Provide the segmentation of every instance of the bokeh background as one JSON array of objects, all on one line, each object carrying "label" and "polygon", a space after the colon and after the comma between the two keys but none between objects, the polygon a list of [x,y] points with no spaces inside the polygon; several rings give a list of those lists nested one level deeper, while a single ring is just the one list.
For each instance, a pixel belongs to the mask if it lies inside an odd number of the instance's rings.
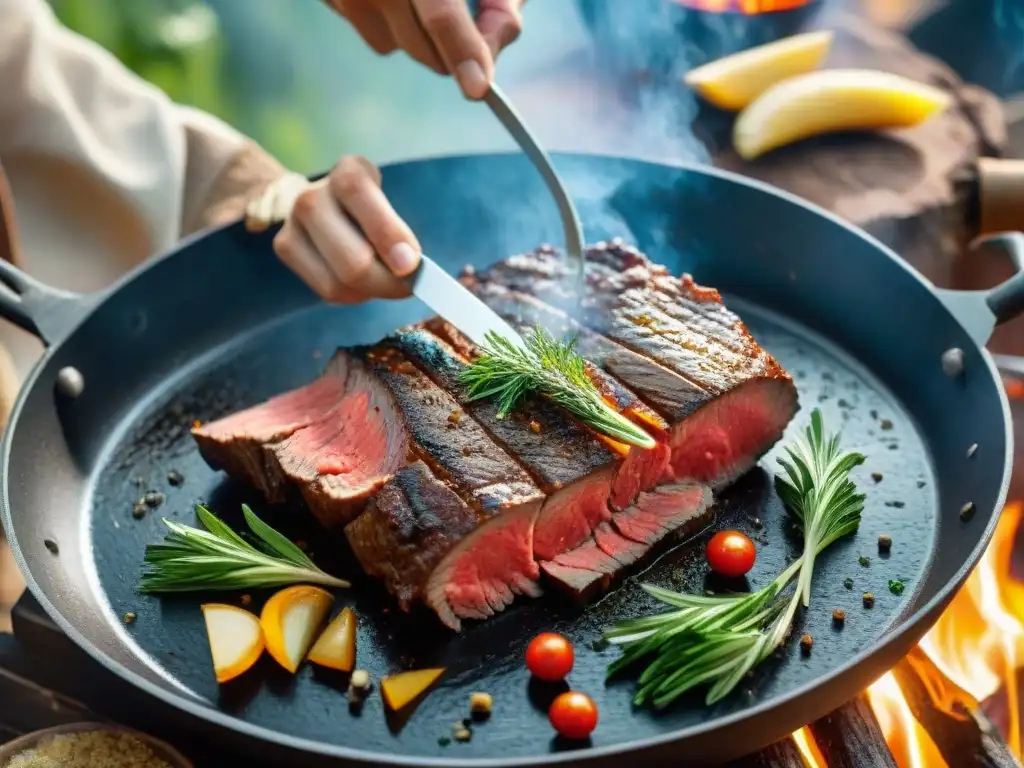
[{"label": "bokeh background", "polygon": [[[451,80],[438,77],[399,54],[381,58],[368,49],[348,25],[317,0],[49,0],[64,24],[107,47],[130,68],[166,91],[174,100],[212,112],[254,138],[292,169],[308,174],[325,169],[341,154],[360,153],[379,163],[425,155],[512,148],[510,142],[484,106],[464,102]],[[888,27],[911,28],[914,43],[948,61],[966,77],[1007,96],[1021,88],[1024,72],[1024,0],[827,0],[830,7],[854,10]],[[546,73],[565,68],[596,65],[603,52],[593,50],[577,9],[582,4],[608,0],[533,0],[525,5],[523,37],[501,57],[497,80],[509,90],[543,81]],[[558,111],[585,108],[585,93],[573,104],[561,99],[524,99],[518,106],[552,148],[572,149],[572,138],[557,130]],[[683,134],[687,126],[675,123],[658,133]],[[672,149],[683,160],[687,147],[681,142]],[[640,0],[615,0],[640,6]],[[643,148],[619,147],[624,152]]]},{"label": "bokeh background", "polygon": [[[511,147],[484,106],[465,103],[452,81],[434,75],[402,56],[379,57],[371,51],[342,19],[316,0],[50,0],[62,23],[100,43],[138,74],[165,90],[173,99],[216,114],[255,139],[295,171],[309,173],[328,167],[340,154],[359,153],[381,162],[427,154]],[[502,81],[539,71],[586,41],[572,2],[561,0],[536,0],[527,6],[529,33],[500,61]]]}]

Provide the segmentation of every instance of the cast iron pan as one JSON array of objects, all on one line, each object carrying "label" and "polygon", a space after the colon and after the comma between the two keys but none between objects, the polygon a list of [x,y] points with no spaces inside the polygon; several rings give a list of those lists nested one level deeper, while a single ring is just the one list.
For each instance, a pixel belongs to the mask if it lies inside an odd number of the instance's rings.
[{"label": "cast iron pan", "polygon": [[[127,277],[102,296],[74,297],[46,288],[5,266],[2,313],[46,339],[50,348],[23,389],[3,445],[3,522],[31,590],[59,626],[98,661],[166,705],[166,713],[215,730],[219,742],[270,760],[309,763],[328,758],[385,765],[613,765],[627,751],[652,762],[717,761],[751,752],[832,709],[873,681],[918,640],[967,576],[988,542],[1005,495],[1012,451],[1007,400],[983,343],[993,324],[1023,309],[1024,274],[991,293],[943,296],[872,239],[793,197],[724,172],[605,157],[559,154],[555,159],[574,197],[591,241],[622,235],[662,263],[720,288],[760,340],[796,377],[803,407],[786,434],[794,439],[820,406],[830,427],[843,427],[845,445],[868,455],[855,478],[869,496],[860,531],[819,558],[811,609],[796,628],[817,638],[809,659],[792,642],[728,700],[708,710],[695,697],[661,714],[632,710],[630,680],[605,686],[604,670],[616,651],[591,648],[603,625],[656,608],[637,588],[640,580],[692,591],[709,587],[700,549],[711,530],[668,552],[598,603],[577,611],[551,598],[519,602],[503,615],[454,636],[424,612],[403,616],[376,584],[361,579],[342,546],[315,530],[303,508],[270,508],[202,463],[188,434],[194,418],[207,421],[313,379],[336,346],[369,342],[428,313],[417,301],[326,307],[274,259],[268,235],[251,236],[238,224],[200,235]],[[358,716],[350,715],[340,682],[305,666],[292,678],[268,661],[222,690],[214,683],[199,607],[201,599],[239,600],[238,594],[151,598],[135,593],[144,545],[162,538],[161,515],[193,523],[192,504],[200,498],[233,521],[243,500],[294,538],[305,539],[324,568],[357,580],[335,605],[351,604],[359,614],[358,663],[376,678],[406,667],[443,664],[450,671],[405,723],[384,717],[377,693]],[[384,169],[385,191],[431,253],[453,273],[467,263],[481,266],[556,238],[560,225],[538,177],[522,156],[488,155],[409,162]],[[576,643],[578,658],[569,682],[596,698],[602,718],[590,744],[572,745],[552,738],[544,706],[559,689],[532,685],[522,663],[525,644],[538,630],[562,631]],[[761,544],[751,586],[764,585],[799,549],[771,482],[779,449],[722,497],[711,529],[744,529]],[[438,744],[466,713],[473,690],[492,693],[496,711],[467,744]],[[164,505],[141,520],[132,519],[132,504],[149,489],[166,494]],[[950,347],[963,350],[963,375],[945,375],[940,358]],[[891,557],[878,557],[876,541],[883,532],[894,538]],[[845,630],[829,626],[834,607],[848,612]],[[900,597],[887,591],[890,578],[907,583]],[[865,590],[877,596],[873,611],[860,605]],[[977,511],[968,522],[959,513],[968,501]],[[178,487],[167,482],[172,469],[186,478]],[[129,610],[139,617],[128,627],[120,619]]]}]

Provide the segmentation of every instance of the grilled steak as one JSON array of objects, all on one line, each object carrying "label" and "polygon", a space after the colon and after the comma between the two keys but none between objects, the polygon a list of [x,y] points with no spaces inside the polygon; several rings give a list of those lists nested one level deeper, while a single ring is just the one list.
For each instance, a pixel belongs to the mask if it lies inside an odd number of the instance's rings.
[{"label": "grilled steak", "polygon": [[753,340],[739,319],[725,308],[717,291],[699,287],[687,276],[675,278],[633,249],[614,244],[588,249],[588,287],[580,303],[566,289],[568,263],[550,248],[514,257],[463,281],[522,332],[537,324],[559,337],[574,333],[592,380],[608,404],[649,431],[659,444],[649,452],[598,436],[555,403],[531,396],[504,419],[492,400],[469,402],[458,377],[478,350],[456,330],[438,319],[399,332],[373,347],[337,353],[317,382],[193,431],[206,462],[256,486],[273,502],[281,499],[296,486],[323,523],[343,527],[363,570],[382,579],[404,608],[423,600],[456,630],[463,618],[485,618],[507,606],[517,594],[537,595],[540,573],[564,589],[585,599],[658,544],[702,525],[713,493],[749,469],[779,437],[797,409],[793,380]]},{"label": "grilled steak", "polygon": [[[725,308],[717,291],[697,286],[689,275],[677,279],[634,249],[612,243],[587,249],[588,284],[579,311],[581,324],[621,348],[635,352],[632,363],[643,366],[640,373],[611,365],[597,350],[586,350],[589,360],[611,371],[673,424],[668,441],[672,456],[663,481],[699,481],[720,489],[746,472],[779,438],[797,410],[797,393],[791,377],[756,343],[738,317]],[[570,289],[575,280],[569,262],[551,248],[542,248],[535,252],[507,259],[469,281],[486,302],[490,297],[479,286],[493,283],[569,311],[577,302]],[[662,394],[671,387],[663,382],[666,371],[673,374],[679,390],[685,393],[679,409],[667,408]],[[659,380],[652,398],[648,382],[652,376]]]}]

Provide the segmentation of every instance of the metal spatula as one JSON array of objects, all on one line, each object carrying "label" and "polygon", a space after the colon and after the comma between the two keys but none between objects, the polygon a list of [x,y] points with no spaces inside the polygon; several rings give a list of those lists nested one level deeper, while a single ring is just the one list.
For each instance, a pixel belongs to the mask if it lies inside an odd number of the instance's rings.
[{"label": "metal spatula", "polygon": [[566,251],[569,258],[574,261],[578,268],[578,291],[582,298],[584,285],[583,233],[579,216],[565,187],[556,172],[548,156],[525,125],[521,117],[498,86],[493,83],[484,100],[516,141],[540,173],[555,200],[563,223]]}]

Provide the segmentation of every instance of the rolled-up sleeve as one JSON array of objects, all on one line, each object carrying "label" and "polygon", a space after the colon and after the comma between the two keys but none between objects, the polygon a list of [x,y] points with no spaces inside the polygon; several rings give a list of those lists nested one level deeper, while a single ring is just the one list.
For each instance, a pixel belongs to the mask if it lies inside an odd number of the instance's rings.
[{"label": "rolled-up sleeve", "polygon": [[45,0],[0,0],[0,158],[41,155],[71,164],[92,176],[132,207],[146,227],[153,252],[167,248],[183,235],[202,227],[241,215],[247,199],[285,172],[279,163],[246,137],[214,117],[173,103],[165,94],[133,74],[104,49],[61,25]]}]

